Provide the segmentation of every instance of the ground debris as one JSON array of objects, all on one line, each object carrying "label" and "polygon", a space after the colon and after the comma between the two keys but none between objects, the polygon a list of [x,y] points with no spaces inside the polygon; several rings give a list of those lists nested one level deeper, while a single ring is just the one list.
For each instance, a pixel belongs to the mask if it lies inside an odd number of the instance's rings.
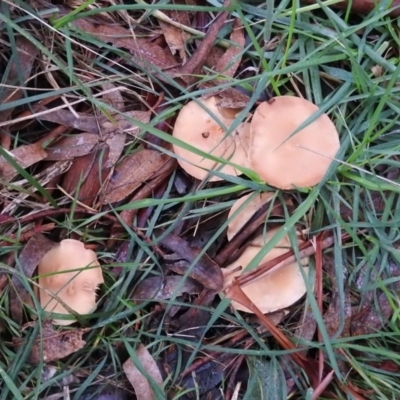
[{"label": "ground debris", "polygon": [[[154,400],[161,397],[155,394],[158,392],[162,394],[163,390],[162,388],[163,380],[160,371],[155,361],[152,356],[143,344],[140,344],[135,351],[136,356],[141,366],[140,370],[130,357],[123,365],[123,369],[128,379],[134,388],[136,396],[138,400]],[[152,387],[155,383],[159,390],[155,392]],[[147,375],[153,380],[153,385],[150,385]],[[146,372],[146,376],[141,372],[142,368]]]},{"label": "ground debris", "polygon": [[[366,266],[364,266],[359,273],[357,278],[356,285],[362,295],[360,305],[352,307],[351,334],[354,336],[364,335],[374,333],[382,329],[387,323],[394,311],[392,305],[388,299],[387,295],[381,291],[372,290],[362,291],[364,286],[372,285],[383,277],[379,272],[379,266],[374,266],[370,272]],[[391,278],[396,277],[400,277],[400,268],[397,263],[391,261],[388,267]],[[398,294],[400,293],[400,282],[393,283],[392,289]]]},{"label": "ground debris", "polygon": [[145,68],[148,71],[154,70],[154,66],[164,70],[169,69],[165,73],[170,75],[178,64],[171,53],[160,46],[148,40],[134,36],[131,31],[119,26],[113,25],[108,25],[94,24],[85,19],[79,19],[72,22],[72,26],[92,35],[103,42],[109,43],[118,48],[128,49],[130,53],[134,56],[134,61]]},{"label": "ground debris", "polygon": [[30,279],[37,267],[40,261],[47,252],[57,244],[51,241],[41,234],[37,233],[29,240],[21,252],[19,256],[20,273],[23,277],[20,278],[17,274],[13,275],[12,284],[13,289],[10,293],[11,310],[11,314],[16,322],[21,323],[23,314],[23,304],[29,301],[30,295],[22,281],[24,279]]},{"label": "ground debris", "polygon": [[[168,254],[165,258],[167,268],[181,275],[188,273],[189,276],[202,284],[207,288],[213,290],[220,291],[223,286],[223,277],[222,272],[219,266],[204,253],[198,260],[199,255],[202,250],[199,248],[191,247],[189,243],[178,236],[171,234],[169,234],[161,239],[159,243],[162,247],[167,249],[173,254]],[[193,264],[196,259],[198,259],[194,266]]]},{"label": "ground debris", "polygon": [[119,165],[115,169],[108,185],[105,198],[105,202],[110,203],[114,203],[124,199],[127,197],[144,182],[157,176],[163,165],[169,160],[170,156],[155,150],[142,149],[125,157]]},{"label": "ground debris", "polygon": [[[27,145],[22,145],[8,152],[8,155],[12,157],[19,165],[21,168],[25,169],[34,164],[46,158],[48,153],[43,149],[41,145],[37,143]],[[0,181],[5,182],[9,181],[16,176],[18,172],[4,157],[0,157]]]},{"label": "ground debris", "polygon": [[[8,68],[8,74],[4,74],[1,84],[17,87],[15,86],[26,87],[26,80],[30,77],[33,64],[38,54],[38,48],[29,40],[24,37],[18,37],[16,40],[17,51],[15,52],[10,60]],[[22,97],[23,93],[22,89],[8,88],[3,87],[0,93],[0,104],[10,103],[14,102]],[[13,111],[14,107],[11,107],[3,111],[0,111],[0,122],[6,121]]]},{"label": "ground debris", "polygon": [[184,293],[193,294],[199,294],[201,290],[201,284],[190,278],[186,278],[182,284],[182,276],[168,276],[164,277],[157,277],[147,278],[140,282],[133,292],[132,299],[136,301],[140,301],[149,300],[153,301],[170,299],[174,294],[177,297]]},{"label": "ground debris", "polygon": [[99,141],[99,137],[97,134],[89,133],[82,133],[80,134],[65,136],[56,141],[46,148],[47,155],[46,160],[48,161],[69,160],[89,154],[95,146]]},{"label": "ground debris", "polygon": [[[190,39],[191,35],[177,27],[172,25],[167,22],[159,21],[159,23],[166,41],[172,54],[174,55],[178,52],[183,64],[186,62],[186,53],[185,46],[186,42]],[[179,23],[185,26],[190,26],[190,16],[189,12],[185,11],[165,10],[164,13],[170,18],[174,21]]]},{"label": "ground debris", "polygon": [[[76,352],[84,347],[86,343],[82,338],[83,334],[87,332],[87,329],[55,330],[50,319],[43,322],[42,332],[39,331],[39,338],[36,339],[31,348],[28,361],[33,364],[38,364],[42,361],[46,363],[56,361]],[[13,338],[13,344],[17,347],[24,345],[25,340],[22,340],[18,338]]]}]

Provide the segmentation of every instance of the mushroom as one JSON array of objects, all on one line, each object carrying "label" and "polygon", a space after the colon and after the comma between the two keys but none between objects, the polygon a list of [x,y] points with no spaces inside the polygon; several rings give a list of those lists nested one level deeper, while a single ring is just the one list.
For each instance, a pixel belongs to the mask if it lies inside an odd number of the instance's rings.
[{"label": "mushroom", "polygon": [[[40,303],[45,311],[63,314],[70,314],[66,308],[56,299],[51,294],[57,297],[78,314],[87,314],[93,311],[96,306],[96,291],[99,285],[104,282],[101,268],[94,251],[85,248],[82,242],[72,239],[65,239],[45,254],[38,265],[39,283],[39,291]],[[71,319],[66,320],[53,320],[53,324],[68,325],[75,321]]]},{"label": "mushroom", "polygon": [[[213,96],[206,99],[200,99],[196,101],[191,101],[182,108],[176,120],[173,132],[174,137],[202,151],[214,156],[228,160],[232,163],[245,167],[249,166],[247,155],[247,146],[250,136],[250,124],[245,122],[241,123],[236,130],[226,137],[226,131],[214,118],[210,113],[214,114],[228,129],[235,119],[236,112],[232,114],[232,110],[226,110],[218,106],[218,96]],[[209,171],[217,169],[221,165],[214,161],[192,152],[173,143],[174,152],[178,156],[177,160],[181,167],[190,175],[201,180],[207,177]],[[227,163],[219,171],[224,174],[237,176],[242,173]],[[210,181],[219,181],[223,179],[215,175],[210,178]],[[201,103],[204,107],[202,107],[197,103]]]},{"label": "mushroom", "polygon": [[338,133],[333,123],[325,113],[320,116],[298,132],[291,136],[298,128],[302,124],[318,110],[317,106],[309,101],[298,97],[288,96],[280,96],[274,98],[271,103],[263,102],[258,106],[252,119],[250,131],[249,158],[251,168],[258,173],[261,178],[270,185],[282,189],[294,189],[298,187],[309,187],[318,184],[323,178],[340,147],[340,143]]},{"label": "mushroom", "polygon": [[[242,287],[243,291],[261,312],[268,313],[285,308],[291,305],[301,298],[306,292],[306,286],[298,263],[295,262],[285,266],[277,266],[273,269],[267,272],[259,278]],[[223,268],[224,280],[224,286],[231,284],[234,278],[240,275],[254,257],[258,254],[261,249],[277,232],[280,227],[269,230],[265,235],[261,235],[254,239],[239,258],[227,267]],[[273,259],[285,253],[291,249],[291,244],[288,236],[286,234],[278,243],[260,262],[263,263]],[[237,310],[253,313],[252,311],[237,302],[232,301],[232,306]],[[302,267],[306,277],[308,274],[308,258],[301,260]],[[303,243],[298,237],[298,244]]]},{"label": "mushroom", "polygon": [[233,238],[241,229],[252,216],[265,204],[272,200],[274,193],[272,192],[263,192],[257,195],[255,197],[253,193],[243,196],[237,200],[231,208],[228,215],[228,219],[232,218],[235,212],[248,200],[250,196],[254,196],[243,209],[229,222],[227,230],[227,235],[228,241],[231,241]]}]

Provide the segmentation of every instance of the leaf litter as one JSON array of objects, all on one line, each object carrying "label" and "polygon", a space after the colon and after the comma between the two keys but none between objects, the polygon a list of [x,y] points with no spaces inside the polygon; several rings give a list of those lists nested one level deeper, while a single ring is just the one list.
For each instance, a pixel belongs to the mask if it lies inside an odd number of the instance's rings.
[{"label": "leaf litter", "polygon": [[[165,117],[152,126],[166,135],[171,135],[177,114],[174,99],[183,93],[190,102],[191,91],[201,89],[205,97],[219,96],[217,107],[240,109],[248,104],[251,93],[231,83],[260,78],[252,39],[240,20],[227,11],[210,13],[196,10],[196,1],[192,11],[164,10],[164,22],[136,11],[97,13],[69,21],[68,31],[73,33],[72,45],[77,64],[87,66],[78,73],[86,89],[98,88],[104,107],[92,106],[78,86],[71,88],[68,96],[58,95],[25,106],[26,90],[11,85],[16,78],[23,87],[42,67],[43,51],[17,36],[12,58],[5,52],[9,73],[2,75],[1,118],[7,128],[0,133],[3,147],[33,179],[23,179],[4,157],[0,159],[1,176],[0,223],[4,251],[1,255],[1,296],[9,296],[12,323],[5,317],[0,329],[18,351],[30,338],[31,327],[40,326],[42,342],[35,337],[27,360],[35,364],[57,362],[65,366],[63,359],[84,349],[86,359],[77,368],[82,375],[101,362],[121,366],[139,400],[157,398],[147,379],[153,377],[158,392],[185,399],[238,398],[247,391],[252,380],[258,381],[253,392],[275,398],[306,395],[304,388],[315,391],[311,398],[332,394],[332,389],[360,395],[371,391],[358,381],[350,358],[358,355],[350,348],[347,359],[338,341],[334,350],[342,373],[346,374],[347,384],[340,382],[329,364],[319,329],[322,323],[331,340],[346,339],[373,334],[377,341],[382,330],[390,328],[394,311],[392,295],[398,296],[398,283],[386,284],[385,279],[395,279],[400,275],[397,263],[391,259],[385,273],[380,263],[362,267],[352,285],[348,275],[353,269],[350,249],[375,231],[355,227],[352,235],[339,229],[346,274],[339,280],[330,260],[323,259],[323,292],[315,292],[323,320],[313,314],[305,297],[275,313],[263,313],[242,289],[249,283],[300,259],[318,259],[319,252],[338,251],[338,238],[333,234],[331,214],[321,218],[320,204],[297,218],[309,195],[298,189],[285,194],[269,187],[268,191],[277,195],[272,205],[257,204],[252,212],[233,233],[226,222],[233,203],[240,196],[256,189],[267,189],[243,175],[230,182],[201,182],[186,175],[178,166],[168,141],[135,125],[135,119],[145,124],[165,113]],[[98,254],[107,279],[99,289],[101,296],[99,312],[69,328],[55,328],[51,322],[38,320],[30,299],[35,269],[46,251],[62,239],[73,237],[87,242]],[[304,228],[297,252],[288,248],[278,257],[260,264],[225,285],[221,269],[239,259],[252,245],[254,239],[294,218]],[[377,188],[361,195],[341,216],[351,225],[357,211],[359,225],[375,216],[382,225],[394,192]],[[38,88],[66,87],[65,71],[47,69],[34,78]],[[288,74],[288,80],[278,86],[281,94],[300,95],[307,86],[307,78],[300,82]],[[363,351],[368,366],[397,371],[395,361]],[[286,40],[273,30],[265,33],[265,58],[270,62],[269,53]],[[72,379],[63,386],[66,392],[78,391],[83,399],[93,380],[93,374],[80,389]],[[228,307],[221,312],[221,298],[229,298],[246,306],[254,315]],[[121,368],[114,368],[111,387],[132,390],[121,376]],[[59,48],[44,35],[46,27],[36,33],[57,56]],[[326,71],[320,77],[325,89],[337,83]],[[297,59],[285,53],[282,68],[296,66]],[[114,343],[135,342],[134,355]],[[266,355],[270,349],[287,350],[288,354],[274,358]],[[396,157],[388,162],[395,171],[388,179],[397,180]],[[94,339],[82,324],[94,325]],[[351,199],[340,193],[341,204],[351,204]],[[317,224],[324,235],[306,229]],[[250,360],[251,351],[261,352],[265,355]],[[60,7],[59,17],[65,17],[70,10]],[[69,97],[79,101],[72,106],[66,101]],[[337,175],[344,181],[349,177],[345,173]],[[229,192],[238,181],[242,187]],[[249,29],[259,24],[253,19]],[[1,386],[8,396],[10,388]],[[16,55],[21,65],[18,72]]]}]

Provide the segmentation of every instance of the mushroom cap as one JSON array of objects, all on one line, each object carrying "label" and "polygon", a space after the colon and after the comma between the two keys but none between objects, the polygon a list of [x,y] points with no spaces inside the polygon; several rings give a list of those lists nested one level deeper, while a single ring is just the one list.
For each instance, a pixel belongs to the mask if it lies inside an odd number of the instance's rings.
[{"label": "mushroom cap", "polygon": [[[250,124],[245,122],[241,123],[235,131],[224,139],[226,132],[218,123],[210,113],[214,114],[228,129],[234,120],[234,115],[224,110],[217,106],[218,98],[215,96],[205,99],[199,99],[197,102],[191,101],[182,108],[176,120],[173,132],[173,136],[178,139],[211,155],[228,160],[231,162],[248,168],[249,164],[247,156],[248,152],[247,144],[250,138]],[[173,144],[174,153],[178,156],[177,160],[181,167],[190,175],[201,180],[207,177],[208,171],[217,169],[220,165],[214,161],[193,153],[177,145]],[[224,165],[219,171],[224,174],[237,176],[242,173],[230,165]],[[217,176],[212,176],[209,181],[219,181],[223,179]],[[204,110],[198,103],[203,103]]]},{"label": "mushroom cap", "polygon": [[[291,305],[301,298],[306,292],[306,286],[298,263],[295,262],[288,265],[280,267],[276,267],[266,273],[256,280],[242,287],[242,290],[262,313],[268,313],[285,308]],[[264,245],[273,237],[280,228],[274,228],[266,233],[266,235],[261,235],[254,239],[239,258],[229,266],[223,269],[224,278],[224,286],[229,285],[235,277],[239,276],[251,261],[259,252]],[[288,236],[284,236],[272,250],[262,259],[262,263],[269,261],[285,253],[292,247]],[[237,310],[251,313],[253,312],[238,302],[232,301],[232,306]],[[307,277],[309,268],[303,266],[308,264],[308,258],[302,259],[303,270]]]},{"label": "mushroom cap", "polygon": [[228,219],[243,205],[250,196],[254,197],[250,201],[245,207],[241,209],[240,213],[229,223],[227,230],[227,237],[230,242],[233,238],[247,222],[262,206],[270,201],[274,197],[274,192],[262,192],[255,196],[253,193],[243,196],[237,200],[231,208],[228,215]]},{"label": "mushroom cap", "polygon": [[270,185],[282,189],[295,189],[295,187],[309,187],[318,184],[323,178],[340,147],[340,143],[338,133],[333,123],[327,115],[323,114],[310,124],[292,136],[296,129],[317,111],[318,107],[309,101],[298,97],[290,96],[274,97],[274,102],[269,103],[265,102],[260,104],[255,111],[251,124],[251,137],[249,149],[249,157],[251,168],[258,173],[261,178]]},{"label": "mushroom cap", "polygon": [[[79,314],[87,314],[94,310],[96,303],[96,291],[98,286],[104,282],[101,268],[94,251],[85,248],[82,242],[72,239],[65,239],[45,254],[38,266],[40,303],[45,311],[63,314],[69,314],[66,308],[54,298],[46,293],[45,289],[59,298],[72,309]],[[68,325],[74,322],[73,320],[53,320],[54,323],[62,325]]]}]

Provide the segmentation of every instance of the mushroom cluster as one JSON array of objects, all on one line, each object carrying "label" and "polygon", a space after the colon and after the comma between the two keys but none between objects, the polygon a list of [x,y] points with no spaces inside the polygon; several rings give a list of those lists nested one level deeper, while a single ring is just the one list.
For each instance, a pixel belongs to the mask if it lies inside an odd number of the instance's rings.
[{"label": "mushroom cluster", "polygon": [[[220,99],[216,96],[208,98],[190,101],[181,110],[177,118],[173,132],[174,137],[208,154],[227,160],[231,163],[254,170],[266,183],[279,189],[292,190],[301,187],[312,187],[322,180],[340,147],[339,135],[333,123],[328,116],[324,113],[313,119],[313,115],[319,110],[317,106],[308,100],[292,96],[278,96],[267,102],[261,103],[256,109],[250,122],[242,122],[231,135],[226,135],[227,129],[232,125],[239,110],[232,110],[218,106]],[[198,179],[205,179],[211,171],[218,169],[222,173],[235,176],[240,175],[239,171],[229,164],[220,165],[214,161],[195,154],[191,151],[174,143],[173,148],[180,166],[189,174]],[[211,175],[210,181],[222,180],[217,175]],[[314,120],[307,124],[308,119]]]},{"label": "mushroom cluster", "polygon": [[[39,263],[38,267],[39,299],[44,311],[62,314],[71,314],[64,306],[63,303],[78,314],[87,314],[93,312],[96,306],[96,291],[99,285],[104,282],[101,268],[94,251],[85,248],[82,242],[72,239],[64,239],[45,254]],[[53,323],[61,325],[69,325],[75,321],[72,319],[54,319]]]}]

